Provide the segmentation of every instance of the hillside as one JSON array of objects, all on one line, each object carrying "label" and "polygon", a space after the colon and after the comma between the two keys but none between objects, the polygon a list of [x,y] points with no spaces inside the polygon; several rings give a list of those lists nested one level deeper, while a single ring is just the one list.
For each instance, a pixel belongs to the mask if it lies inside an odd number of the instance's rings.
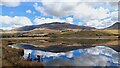
[{"label": "hillside", "polygon": [[119,25],[120,27],[120,22],[117,22],[111,26],[106,28],[107,29],[120,29]]},{"label": "hillside", "polygon": [[15,29],[15,30],[20,31],[27,31],[32,30],[38,28],[45,28],[49,29],[58,30],[71,29],[84,29],[82,30],[87,29],[85,30],[96,29],[94,27],[84,26],[80,26],[66,23],[55,22],[51,22],[53,23],[50,23],[38,25],[26,26]]}]

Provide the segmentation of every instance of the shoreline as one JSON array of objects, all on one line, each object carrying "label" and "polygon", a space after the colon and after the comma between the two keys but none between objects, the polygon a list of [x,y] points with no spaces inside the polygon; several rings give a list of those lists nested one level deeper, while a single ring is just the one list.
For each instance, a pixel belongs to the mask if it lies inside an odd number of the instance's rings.
[{"label": "shoreline", "polygon": [[[59,37],[55,38],[56,39],[58,38],[63,39],[119,39],[118,36],[102,36],[98,37]],[[54,39],[54,38],[50,37],[13,37],[9,38],[0,38],[0,39],[4,40],[8,39],[7,40],[11,39],[9,40],[13,39],[13,40],[15,39],[20,40],[18,39],[22,40],[33,39],[38,40],[36,39],[40,40],[39,39],[41,40],[44,39],[42,40],[47,39]]]}]

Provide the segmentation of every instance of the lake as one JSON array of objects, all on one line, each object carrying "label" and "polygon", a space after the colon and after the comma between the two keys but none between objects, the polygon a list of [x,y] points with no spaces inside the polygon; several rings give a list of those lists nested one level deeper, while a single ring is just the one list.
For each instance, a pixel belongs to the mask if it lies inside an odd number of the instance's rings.
[{"label": "lake", "polygon": [[[24,54],[23,56],[25,60],[29,60],[28,59],[33,61],[34,62],[44,62],[42,63],[46,66],[120,66],[119,59],[120,61],[119,56],[120,58],[119,54],[120,56],[119,48],[118,50],[114,48],[107,46],[103,45],[95,46],[83,46],[75,47],[74,49],[74,46],[70,48],[71,47],[65,47],[63,46],[56,47],[56,50],[51,51],[52,50],[43,49],[39,47],[29,44],[25,43],[19,43],[21,44],[16,44],[10,45],[10,47],[19,49],[22,48],[24,49]],[[60,51],[60,48],[62,47],[62,49],[66,49],[68,51]],[[59,50],[58,52],[57,50],[58,48]],[[55,48],[54,46],[53,48]]]}]

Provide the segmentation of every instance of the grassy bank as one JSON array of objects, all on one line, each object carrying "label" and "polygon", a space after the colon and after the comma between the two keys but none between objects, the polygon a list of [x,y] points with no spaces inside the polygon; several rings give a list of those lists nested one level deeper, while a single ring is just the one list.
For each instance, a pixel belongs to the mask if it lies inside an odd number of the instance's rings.
[{"label": "grassy bank", "polygon": [[98,44],[107,42],[111,40],[112,39],[71,39],[57,38],[58,39],[54,38],[52,39],[48,39],[49,42],[54,42],[66,44],[84,44],[82,45],[87,44],[91,44],[89,45],[94,44]]},{"label": "grassy bank", "polygon": [[24,60],[22,54],[23,56],[23,50],[19,49],[15,49],[8,47],[8,45],[10,42],[5,40],[5,42],[3,39],[2,44],[2,66],[5,67],[19,67],[24,66],[22,67],[27,66],[32,66],[30,67],[36,66],[40,66],[40,68],[43,68],[43,64],[42,63],[38,63],[30,61],[26,61]]},{"label": "grassy bank", "polygon": [[84,37],[88,38],[86,37],[93,37],[91,38],[98,37],[104,37],[102,36],[106,37],[104,36],[108,37],[115,36],[113,34],[104,32],[96,31],[79,31],[75,32],[71,31],[65,31],[67,32],[55,33],[50,33],[46,36],[55,38],[60,37],[78,37],[79,38]]},{"label": "grassy bank", "polygon": [[25,33],[21,34],[23,33],[8,34],[2,33],[4,34],[0,34],[0,37],[5,38],[23,38],[21,39],[29,38],[38,39],[52,37],[52,38],[65,37],[78,37],[79,38],[84,37],[85,38],[90,37],[94,38],[95,37],[105,37],[118,36],[117,31],[116,30],[112,31],[111,30],[107,31],[103,30],[95,30],[97,31],[93,30],[89,30],[75,31],[71,31],[66,30],[66,31],[52,32],[51,32],[40,34],[35,33],[37,34],[28,33],[24,34]]}]

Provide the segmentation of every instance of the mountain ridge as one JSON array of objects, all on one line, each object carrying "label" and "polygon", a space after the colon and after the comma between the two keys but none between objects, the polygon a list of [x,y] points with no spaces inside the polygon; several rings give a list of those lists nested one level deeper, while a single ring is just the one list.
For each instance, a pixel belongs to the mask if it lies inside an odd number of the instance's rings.
[{"label": "mountain ridge", "polygon": [[66,23],[57,22],[53,22],[51,23],[47,23],[39,25],[26,26],[15,29],[13,30],[22,31],[28,31],[38,28],[46,28],[56,30],[62,30],[70,28],[71,29],[84,29],[82,30],[87,29],[85,30],[97,29],[94,27],[84,26],[80,26],[72,24]]},{"label": "mountain ridge", "polygon": [[117,22],[112,25],[104,29],[118,29],[119,30],[120,29],[119,25],[120,27],[120,22]]}]

